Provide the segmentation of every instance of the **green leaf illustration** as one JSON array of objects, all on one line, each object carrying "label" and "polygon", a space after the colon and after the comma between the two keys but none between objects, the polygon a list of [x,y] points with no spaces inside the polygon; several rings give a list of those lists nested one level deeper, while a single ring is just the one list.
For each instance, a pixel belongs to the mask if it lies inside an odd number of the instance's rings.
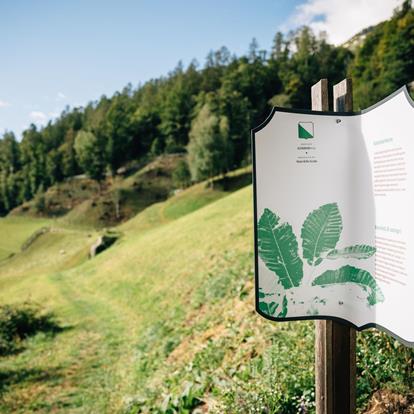
[{"label": "green leaf illustration", "polygon": [[327,259],[348,258],[363,259],[367,259],[376,253],[376,248],[372,246],[366,245],[356,245],[352,246],[346,247],[342,249],[335,249],[329,252],[326,257]]},{"label": "green leaf illustration", "polygon": [[327,270],[315,279],[312,283],[313,286],[325,286],[334,284],[355,283],[370,289],[370,293],[367,298],[368,302],[371,306],[384,301],[384,296],[376,281],[369,272],[349,265],[347,265],[335,270]]},{"label": "green leaf illustration", "polygon": [[288,301],[286,296],[284,296],[282,304],[282,309],[277,315],[276,313],[277,309],[279,306],[279,304],[275,302],[259,302],[259,309],[264,313],[270,316],[273,316],[277,317],[282,318],[286,317],[288,309]]},{"label": "green leaf illustration", "polygon": [[323,258],[321,255],[335,248],[340,236],[342,229],[342,219],[338,207],[336,203],[329,203],[331,204],[326,204],[311,212],[307,217],[302,227],[301,235],[302,239],[303,257],[307,260],[308,264],[312,266],[320,264]]},{"label": "green leaf illustration", "polygon": [[288,301],[286,296],[285,295],[283,301],[282,305],[282,309],[278,316],[278,317],[282,318],[286,317],[288,310]]},{"label": "green leaf illustration", "polygon": [[275,302],[269,302],[271,303],[265,302],[259,302],[259,309],[266,314],[272,316],[275,314],[276,310],[279,305]]},{"label": "green leaf illustration", "polygon": [[299,286],[303,276],[303,263],[301,259],[298,255],[298,243],[291,226],[287,223],[279,224],[280,218],[274,213],[268,209],[265,209],[258,223],[258,247],[259,255],[269,270],[273,271],[278,277],[280,282],[285,289]]}]

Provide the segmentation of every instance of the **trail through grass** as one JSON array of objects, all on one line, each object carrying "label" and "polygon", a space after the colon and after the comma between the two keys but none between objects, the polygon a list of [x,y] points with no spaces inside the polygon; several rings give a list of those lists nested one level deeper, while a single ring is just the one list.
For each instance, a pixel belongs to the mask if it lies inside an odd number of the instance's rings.
[{"label": "trail through grass", "polygon": [[[41,236],[27,250],[0,264],[0,303],[12,303],[30,299],[55,312],[64,330],[55,336],[40,334],[28,340],[23,352],[0,359],[0,412],[5,413],[183,413],[199,407],[206,411],[220,413],[243,413],[263,412],[263,406],[271,413],[297,413],[302,406],[313,413],[313,324],[304,322],[273,324],[259,317],[254,310],[253,277],[252,192],[251,186],[232,193],[203,184],[184,191],[162,203],[155,204],[118,228],[122,235],[112,248],[87,261],[87,250],[99,234],[90,231],[65,227],[55,223],[50,232]],[[403,347],[398,348],[398,354],[393,353],[392,342],[380,335],[382,342],[365,341],[359,349],[360,400],[360,406],[365,403],[372,390],[386,384],[405,393],[411,387],[409,366],[413,356]],[[385,371],[376,363],[385,356],[392,363]]]},{"label": "trail through grass", "polygon": [[[56,312],[67,330],[53,338],[39,336],[29,341],[26,351],[18,355],[5,358],[0,361],[0,369],[4,379],[1,391],[3,412],[28,412],[49,409],[74,412],[118,412],[128,406],[128,396],[133,399],[136,395],[136,383],[146,383],[147,378],[137,364],[140,335],[154,322],[163,324],[165,316],[170,315],[171,321],[182,322],[185,314],[185,303],[187,298],[183,293],[200,283],[201,274],[196,272],[199,260],[207,259],[213,263],[218,259],[215,241],[219,234],[212,233],[208,238],[212,246],[211,252],[200,249],[190,260],[185,250],[189,252],[197,239],[207,241],[205,236],[210,225],[209,221],[220,219],[216,212],[207,212],[202,225],[203,229],[198,230],[198,221],[185,218],[175,220],[159,211],[155,226],[148,225],[153,231],[141,232],[131,223],[123,228],[124,236],[118,244],[92,261],[85,261],[88,246],[94,241],[95,233],[54,226],[52,231],[42,236],[25,252],[11,259],[0,268],[0,299],[4,302],[16,302],[27,299],[38,301]],[[199,187],[177,197],[179,207],[173,215],[177,218],[227,194]],[[161,205],[163,212],[175,203],[170,200],[167,206]],[[251,213],[247,210],[242,215],[246,221]],[[192,204],[193,199],[199,197],[199,205]],[[159,251],[161,256],[154,256],[153,251]],[[191,200],[186,207],[185,199]],[[180,234],[179,241],[173,238]]]}]

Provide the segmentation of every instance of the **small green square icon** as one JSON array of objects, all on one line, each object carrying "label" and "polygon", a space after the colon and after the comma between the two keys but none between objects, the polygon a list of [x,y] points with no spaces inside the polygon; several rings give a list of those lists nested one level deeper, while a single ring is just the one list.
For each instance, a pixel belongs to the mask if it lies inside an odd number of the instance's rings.
[{"label": "small green square icon", "polygon": [[314,127],[313,122],[299,122],[298,125],[298,138],[303,139],[307,139],[314,138]]}]

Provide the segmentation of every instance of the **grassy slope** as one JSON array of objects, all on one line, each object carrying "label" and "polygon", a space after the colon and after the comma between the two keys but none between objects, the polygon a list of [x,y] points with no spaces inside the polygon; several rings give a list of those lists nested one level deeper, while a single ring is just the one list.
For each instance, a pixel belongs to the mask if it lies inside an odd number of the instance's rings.
[{"label": "grassy slope", "polygon": [[20,251],[20,247],[33,232],[40,228],[50,224],[52,220],[31,218],[11,217],[0,218],[0,227],[1,231],[0,244],[0,261]]},{"label": "grassy slope", "polygon": [[[143,213],[147,216],[153,216],[154,230],[146,232],[138,231],[145,220],[149,229],[152,222],[138,217],[121,227],[125,235],[119,244],[94,260],[72,270],[65,271],[69,263],[76,264],[72,257],[86,256],[86,249],[91,240],[85,232],[58,228],[38,240],[23,254],[15,257],[0,269],[1,290],[0,295],[1,302],[13,302],[28,298],[47,304],[51,309],[57,309],[64,322],[75,327],[60,335],[53,341],[45,337],[46,344],[60,349],[56,357],[62,356],[57,365],[71,365],[71,352],[79,347],[75,343],[81,342],[84,330],[95,335],[103,362],[108,360],[108,346],[117,348],[116,343],[104,344],[107,337],[119,337],[121,330],[127,336],[118,338],[122,345],[122,354],[130,341],[136,346],[137,336],[131,336],[131,332],[146,329],[153,317],[148,308],[154,302],[162,303],[157,292],[164,290],[167,308],[173,303],[175,308],[183,292],[181,287],[189,283],[188,289],[192,289],[192,283],[200,283],[200,273],[190,281],[182,278],[193,273],[192,269],[200,268],[200,260],[207,266],[202,274],[208,275],[210,264],[204,260],[204,248],[199,243],[198,259],[189,261],[183,249],[190,249],[196,239],[199,218],[184,217],[181,221],[188,222],[188,231],[177,221],[172,220],[201,206],[226,195],[223,191],[207,189],[203,184],[192,188],[163,203],[154,206]],[[34,365],[30,361],[40,358],[35,365],[48,367],[53,371],[58,370],[49,355],[32,356],[31,352],[38,353],[37,344],[24,353],[3,361],[1,368],[10,374],[3,380],[11,385],[17,377],[21,380],[19,366],[30,373],[23,375],[22,392],[31,395],[26,388],[33,380],[31,371],[26,367]],[[120,395],[99,393],[101,401],[88,401],[93,405],[99,404],[103,410],[109,403],[119,408],[126,390],[120,386]],[[219,241],[223,249],[226,243],[219,233],[214,232],[208,237],[210,225],[209,220],[201,219],[204,227],[198,237],[205,241],[209,238]],[[63,397],[59,391],[52,394],[46,385],[45,394],[39,393],[33,406],[54,396],[59,400]],[[18,409],[15,400],[21,398],[18,384],[10,395],[9,408],[12,413]],[[213,242],[211,252],[206,252],[213,264],[219,259],[218,248]],[[171,284],[168,274],[181,283],[174,283],[177,294],[170,290]],[[159,250],[169,254],[162,254],[163,260],[153,257],[153,252]],[[220,220],[220,216],[214,208],[210,214],[215,221]],[[244,213],[245,223],[249,224],[250,208]],[[96,396],[97,390],[88,386],[84,389]],[[150,295],[143,287],[147,284],[154,290]],[[248,247],[250,238],[242,238],[243,246]],[[174,246],[156,246],[170,241]],[[135,392],[135,380],[132,380],[131,394]],[[231,210],[238,210],[237,203],[230,205]],[[153,284],[154,277],[159,278],[159,283]],[[171,223],[158,226],[158,221]],[[170,259],[177,257],[178,263]],[[173,239],[180,234],[180,240]],[[119,360],[119,352],[114,354]],[[145,264],[139,262],[145,258]],[[112,324],[113,319],[120,320]],[[59,253],[64,248],[65,254]],[[66,372],[62,377],[69,377]]]},{"label": "grassy slope", "polygon": [[[59,217],[62,224],[80,228],[101,228],[115,225],[124,222],[154,203],[167,199],[174,187],[172,175],[178,161],[182,159],[184,155],[176,154],[170,154],[157,157],[137,171],[124,178],[120,176],[109,178],[101,184],[100,190],[96,182],[83,176],[73,177],[51,187],[41,196],[40,195],[16,208],[11,212],[11,216],[38,217]],[[44,206],[40,212],[38,208],[40,196],[42,197]],[[116,201],[119,201],[118,218],[116,214]]]},{"label": "grassy slope", "polygon": [[136,232],[154,228],[184,216],[226,196],[230,193],[250,183],[251,175],[251,168],[243,168],[228,174],[227,182],[223,186],[223,179],[216,179],[211,183],[202,182],[184,190],[179,192],[164,202],[155,203],[132,219],[120,226],[119,229],[123,231],[132,231]]},{"label": "grassy slope", "polygon": [[[124,179],[120,177],[114,182],[108,183],[107,189],[99,195],[95,195],[84,201],[71,210],[62,220],[63,222],[73,226],[76,226],[100,228],[108,226],[113,226],[132,217],[154,203],[167,199],[170,193],[174,187],[172,178],[172,174],[178,162],[184,156],[177,154],[171,154],[158,157],[135,173]],[[117,219],[115,211],[115,197],[119,197],[120,215]]]},{"label": "grassy slope", "polygon": [[[199,357],[196,367],[206,373],[212,372],[227,358],[233,369],[243,363],[244,357],[258,352],[269,338],[261,337],[260,329],[270,329],[252,313],[251,189],[245,189],[197,211],[144,232],[136,231],[141,226],[139,216],[124,229],[125,235],[118,245],[96,258],[65,272],[66,263],[58,253],[59,247],[47,240],[51,234],[36,242],[21,259],[0,270],[0,278],[3,282],[0,294],[1,302],[19,301],[29,297],[45,304],[56,311],[68,329],[54,338],[39,336],[29,341],[27,351],[4,359],[0,362],[0,375],[3,380],[3,412],[27,412],[55,410],[59,412],[118,412],[146,397],[148,406],[162,401],[162,391],[180,394],[185,387],[186,367],[190,360]],[[194,193],[206,203],[213,197],[214,190],[201,191],[200,186],[178,196],[176,209],[172,200],[165,206],[158,206],[159,211],[186,212],[194,209]],[[212,366],[208,353],[213,352],[216,341],[223,347],[223,341],[229,341],[228,356],[222,354]],[[171,378],[171,387],[160,384],[166,377],[165,362],[178,370]],[[66,257],[76,256],[80,247],[75,243],[66,245]],[[44,267],[46,258],[54,257],[53,271],[47,272]],[[258,336],[256,342],[245,340],[254,334]],[[209,388],[207,377],[201,386]],[[189,201],[185,209],[183,200],[186,196]],[[85,239],[86,235],[78,232],[78,237]],[[12,268],[14,277],[9,278]],[[237,331],[248,332],[238,335]]]},{"label": "grassy slope", "polygon": [[[153,206],[120,227],[123,237],[116,245],[91,261],[85,261],[87,246],[92,242],[87,232],[59,228],[38,240],[25,252],[0,267],[0,302],[17,302],[29,297],[56,311],[66,329],[55,337],[39,335],[29,340],[24,352],[0,360],[0,409],[5,413],[55,412],[76,413],[111,413],[159,407],[160,412],[173,407],[189,408],[194,404],[190,395],[202,397],[206,408],[220,412],[250,412],[265,405],[277,412],[297,412],[300,398],[306,403],[312,391],[313,329],[311,323],[272,324],[259,318],[253,311],[252,195],[250,186],[227,196],[224,192],[196,186],[165,202]],[[203,208],[195,209],[213,199],[218,200]]]}]

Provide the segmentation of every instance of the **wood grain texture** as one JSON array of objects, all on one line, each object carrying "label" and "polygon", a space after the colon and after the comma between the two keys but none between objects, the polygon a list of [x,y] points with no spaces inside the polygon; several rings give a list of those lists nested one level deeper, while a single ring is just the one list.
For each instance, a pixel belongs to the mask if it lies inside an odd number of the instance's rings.
[{"label": "wood grain texture", "polygon": [[[356,330],[337,322],[320,320],[315,322],[315,360],[316,410],[317,414],[354,414],[356,410]],[[344,112],[352,111],[353,107],[352,92],[352,79],[345,79],[334,87],[334,110]],[[311,91],[312,97],[312,110],[318,110],[327,111],[329,107],[328,94],[328,83],[326,79],[322,79],[313,86]]]},{"label": "wood grain texture", "polygon": [[318,82],[312,86],[311,91],[312,106],[312,110],[323,111],[329,111],[328,88],[328,83],[327,79],[322,79]]},{"label": "wood grain texture", "polygon": [[353,109],[352,81],[352,80],[348,78],[338,83],[339,84],[334,85],[333,89],[334,111],[337,112],[351,112]]}]

